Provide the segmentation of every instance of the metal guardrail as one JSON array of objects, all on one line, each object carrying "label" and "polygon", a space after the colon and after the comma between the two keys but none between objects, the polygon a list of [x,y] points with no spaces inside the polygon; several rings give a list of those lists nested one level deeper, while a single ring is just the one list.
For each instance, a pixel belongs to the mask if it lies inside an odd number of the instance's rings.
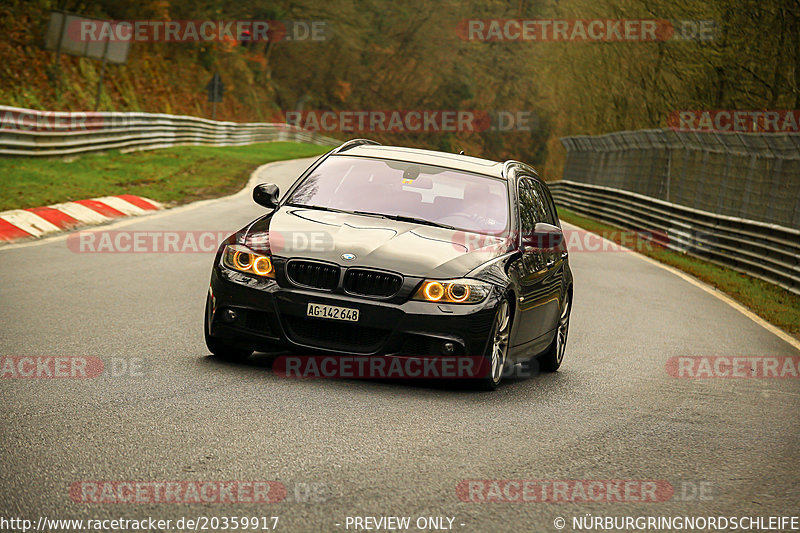
[{"label": "metal guardrail", "polygon": [[260,142],[281,141],[291,141],[334,146],[340,145],[341,141],[286,124],[262,123],[242,123],[215,121],[191,116],[130,112],[47,112],[4,106],[0,106],[0,155],[11,156],[63,156],[114,149],[125,151],[147,150],[182,145],[237,146]]},{"label": "metal guardrail", "polygon": [[549,184],[556,203],[578,214],[630,230],[639,231],[640,235],[670,249],[710,261],[780,286],[796,294],[800,294],[800,230],[772,224],[717,214],[671,203],[640,194],[607,187],[563,180]]},{"label": "metal guardrail", "polygon": [[594,136],[573,136],[560,139],[567,151],[563,177],[567,180],[625,190],[705,211],[796,228],[800,228],[800,133],[753,133],[681,131],[661,129],[655,130],[623,131]]}]

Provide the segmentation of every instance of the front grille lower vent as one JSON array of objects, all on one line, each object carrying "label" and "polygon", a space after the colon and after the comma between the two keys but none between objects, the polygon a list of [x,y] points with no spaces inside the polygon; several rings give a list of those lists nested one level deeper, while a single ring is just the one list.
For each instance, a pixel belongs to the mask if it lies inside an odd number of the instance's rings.
[{"label": "front grille lower vent", "polygon": [[294,342],[314,347],[353,353],[368,353],[376,351],[384,344],[390,332],[389,330],[362,326],[358,324],[321,319],[287,316],[285,322],[288,334]]}]

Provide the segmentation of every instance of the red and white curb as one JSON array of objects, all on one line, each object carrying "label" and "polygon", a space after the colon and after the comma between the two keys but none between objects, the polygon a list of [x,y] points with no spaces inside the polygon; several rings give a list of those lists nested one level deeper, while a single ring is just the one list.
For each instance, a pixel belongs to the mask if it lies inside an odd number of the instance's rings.
[{"label": "red and white curb", "polygon": [[125,194],[116,196],[110,196],[57,204],[44,207],[21,209],[0,212],[0,243],[17,241],[22,239],[35,238],[71,229],[79,226],[101,224],[122,217],[142,215],[164,208],[160,203],[138,196]]}]

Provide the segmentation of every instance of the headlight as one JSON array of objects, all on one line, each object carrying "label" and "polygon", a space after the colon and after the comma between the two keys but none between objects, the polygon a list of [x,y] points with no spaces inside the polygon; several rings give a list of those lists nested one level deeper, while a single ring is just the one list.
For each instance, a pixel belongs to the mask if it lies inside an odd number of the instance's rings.
[{"label": "headlight", "polygon": [[231,269],[241,272],[252,274],[260,277],[275,278],[274,269],[271,260],[268,256],[258,254],[241,245],[227,245],[223,252],[223,265]]},{"label": "headlight", "polygon": [[487,297],[490,291],[490,286],[475,280],[465,279],[459,279],[457,280],[425,280],[417,290],[412,299],[433,302],[457,304],[472,304],[481,302]]}]

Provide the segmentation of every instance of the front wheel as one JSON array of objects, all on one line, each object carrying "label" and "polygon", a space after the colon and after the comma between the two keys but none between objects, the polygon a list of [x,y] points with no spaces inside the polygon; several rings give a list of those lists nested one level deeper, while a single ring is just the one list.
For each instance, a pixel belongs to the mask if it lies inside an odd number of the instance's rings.
[{"label": "front wheel", "polygon": [[487,375],[480,378],[476,384],[477,388],[485,390],[493,390],[497,388],[502,378],[504,370],[506,366],[509,344],[509,336],[511,328],[511,317],[508,299],[504,299],[498,306],[495,316],[491,332],[490,341],[485,355],[487,370]]},{"label": "front wheel", "polygon": [[539,361],[539,366],[542,371],[551,372],[557,371],[562,362],[564,357],[569,327],[569,321],[571,309],[571,299],[568,294],[565,298],[563,308],[561,311],[555,337],[547,351],[538,357]]},{"label": "front wheel", "polygon": [[210,316],[212,312],[210,295],[207,298],[204,321],[204,335],[206,346],[213,356],[220,359],[228,361],[235,361],[240,362],[245,360],[251,356],[254,351],[237,347],[229,344],[219,339],[214,338],[209,334],[210,326]]}]

